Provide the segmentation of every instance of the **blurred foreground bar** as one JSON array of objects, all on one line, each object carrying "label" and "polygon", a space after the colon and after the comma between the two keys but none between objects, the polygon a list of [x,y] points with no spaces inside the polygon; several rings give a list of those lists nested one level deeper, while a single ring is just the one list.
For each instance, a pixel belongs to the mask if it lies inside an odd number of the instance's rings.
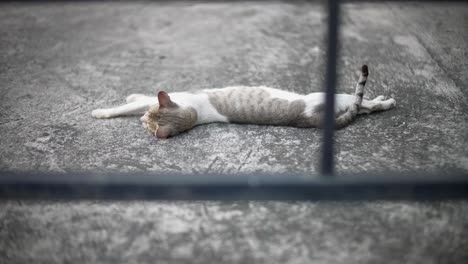
[{"label": "blurred foreground bar", "polygon": [[51,173],[31,172],[0,172],[0,199],[57,199],[74,200],[78,199],[107,200],[257,200],[390,200],[441,200],[468,199],[468,174],[455,174],[448,176],[424,175],[353,175],[344,175],[331,178],[293,174],[267,174],[209,175],[162,173],[111,173],[103,174],[83,172]]},{"label": "blurred foreground bar", "polygon": [[329,0],[327,7],[328,14],[327,43],[327,56],[326,77],[325,88],[326,86],[324,102],[325,101],[324,121],[322,145],[322,150],[321,173],[325,176],[333,176],[334,172],[334,154],[333,150],[335,121],[335,88],[337,84],[336,78],[338,49],[339,35],[339,11],[340,9],[339,0]]}]

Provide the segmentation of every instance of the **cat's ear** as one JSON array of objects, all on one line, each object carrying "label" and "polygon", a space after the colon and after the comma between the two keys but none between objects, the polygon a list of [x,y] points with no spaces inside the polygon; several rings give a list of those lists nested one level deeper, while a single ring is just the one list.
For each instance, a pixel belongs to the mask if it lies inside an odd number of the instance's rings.
[{"label": "cat's ear", "polygon": [[156,133],[157,138],[161,139],[165,139],[169,137],[170,135],[170,130],[167,128],[163,127],[159,127]]},{"label": "cat's ear", "polygon": [[160,91],[158,94],[159,107],[161,108],[176,107],[177,107],[177,103],[176,105],[173,101],[172,102],[167,92],[163,91]]}]

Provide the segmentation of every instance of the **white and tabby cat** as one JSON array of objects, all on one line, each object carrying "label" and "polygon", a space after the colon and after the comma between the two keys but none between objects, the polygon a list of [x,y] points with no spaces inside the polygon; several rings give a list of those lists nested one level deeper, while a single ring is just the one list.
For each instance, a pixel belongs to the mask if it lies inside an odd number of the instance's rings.
[{"label": "white and tabby cat", "polygon": [[[300,127],[321,127],[322,123],[324,106],[324,93],[313,93],[304,95],[263,86],[255,87],[234,86],[218,89],[209,89],[193,92],[177,92],[169,94],[163,91],[159,92],[157,98],[140,94],[133,94],[126,98],[127,104],[114,108],[92,110],[92,116],[99,118],[108,118],[126,115],[142,114],[147,111],[141,119],[144,127],[159,138],[167,138],[186,131],[197,125],[214,122],[227,122]],[[379,96],[372,100],[363,99],[363,92],[368,74],[368,69],[365,64],[361,69],[361,74],[357,83],[355,95],[337,94],[335,111],[336,121],[336,128],[343,128],[352,122],[358,114],[369,113],[393,108],[396,104],[394,99],[384,100],[384,96]]]}]

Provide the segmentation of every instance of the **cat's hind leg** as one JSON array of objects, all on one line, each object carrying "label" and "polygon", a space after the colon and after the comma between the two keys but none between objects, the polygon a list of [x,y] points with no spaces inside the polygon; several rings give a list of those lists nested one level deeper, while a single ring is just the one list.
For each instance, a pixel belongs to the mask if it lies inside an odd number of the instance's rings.
[{"label": "cat's hind leg", "polygon": [[380,95],[378,96],[371,101],[384,101],[385,97],[384,95]]},{"label": "cat's hind leg", "polygon": [[114,108],[100,109],[93,110],[91,114],[93,117],[102,119],[105,118],[110,118],[119,116],[132,115],[141,114],[145,112],[150,106],[152,106],[151,102],[147,100],[143,100],[141,101],[137,101],[133,102],[120,106]]},{"label": "cat's hind leg", "polygon": [[395,99],[391,98],[387,100],[382,100],[385,98],[382,96],[378,96],[378,97],[372,100],[368,100],[364,99],[361,104],[361,108],[360,109],[359,114],[369,114],[373,112],[379,111],[383,111],[388,110],[395,107],[396,103]]}]

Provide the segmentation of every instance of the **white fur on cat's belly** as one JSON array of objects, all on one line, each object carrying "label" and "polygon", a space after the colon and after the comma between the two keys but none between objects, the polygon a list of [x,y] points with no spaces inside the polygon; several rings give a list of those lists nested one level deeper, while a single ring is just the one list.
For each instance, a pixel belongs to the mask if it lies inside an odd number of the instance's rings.
[{"label": "white fur on cat's belly", "polygon": [[[313,93],[306,95],[304,100],[306,104],[306,108],[305,109],[304,114],[309,117],[313,115],[315,107],[319,105],[324,104],[325,98],[325,93],[319,92],[315,93]],[[356,99],[356,95],[344,94],[336,94],[335,97],[335,111],[336,113],[346,111],[350,105],[351,106],[354,103]]]}]

